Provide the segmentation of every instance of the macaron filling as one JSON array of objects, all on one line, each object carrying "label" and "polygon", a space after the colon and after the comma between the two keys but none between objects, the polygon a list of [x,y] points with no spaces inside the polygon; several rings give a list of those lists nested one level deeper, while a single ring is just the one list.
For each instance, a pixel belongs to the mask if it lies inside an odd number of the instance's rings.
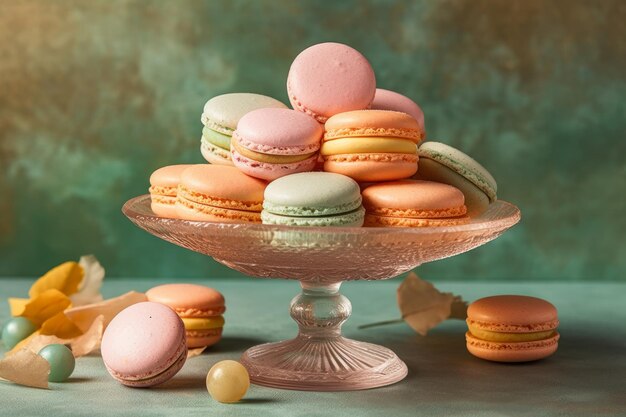
[{"label": "macaron filling", "polygon": [[211,329],[222,328],[225,322],[223,316],[217,316],[213,317],[200,318],[196,317],[181,317],[186,330],[206,330]]},{"label": "macaron filling", "polygon": [[550,338],[554,336],[555,332],[554,330],[524,333],[515,333],[497,332],[481,329],[471,325],[469,325],[469,332],[475,337],[482,340],[494,342],[523,342],[536,341]]},{"label": "macaron filling", "polygon": [[285,216],[298,217],[308,217],[331,216],[339,214],[344,214],[358,211],[361,207],[362,200],[360,196],[352,202],[344,203],[338,203],[337,205],[325,207],[315,207],[291,206],[275,204],[267,200],[264,201],[263,206],[264,210],[273,214]]},{"label": "macaron filling", "polygon": [[399,138],[375,137],[354,137],[352,138],[344,138],[327,141],[322,145],[320,153],[324,156],[339,154],[368,153],[396,153],[417,154],[417,146],[411,141]]},{"label": "macaron filling", "polygon": [[243,211],[260,212],[262,208],[262,202],[254,201],[240,201],[232,200],[209,196],[209,195],[193,191],[181,184],[178,188],[178,200],[185,204],[188,202],[198,204],[196,205],[210,206],[216,208]]},{"label": "macaron filling", "polygon": [[224,150],[228,151],[230,148],[231,136],[226,135],[210,128],[205,126],[202,131],[202,141],[210,143]]},{"label": "macaron filling", "polygon": [[259,162],[274,164],[290,164],[304,161],[313,157],[317,154],[314,152],[303,154],[278,154],[257,152],[244,147],[240,144],[238,140],[233,140],[231,146],[234,150],[244,157]]}]

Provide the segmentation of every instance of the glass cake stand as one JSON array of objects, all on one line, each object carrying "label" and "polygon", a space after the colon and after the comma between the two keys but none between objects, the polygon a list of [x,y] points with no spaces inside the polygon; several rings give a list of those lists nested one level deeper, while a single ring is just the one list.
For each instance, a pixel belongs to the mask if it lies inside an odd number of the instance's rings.
[{"label": "glass cake stand", "polygon": [[520,211],[515,205],[502,201],[493,202],[487,211],[467,224],[447,227],[401,228],[314,228],[251,224],[236,224],[190,221],[158,217],[151,211],[149,194],[130,199],[122,209],[124,214],[139,227],[158,237],[191,250],[202,253],[231,268],[253,277],[293,279],[300,281],[303,291],[291,301],[290,314],[299,326],[299,334],[291,340],[254,346],[244,353],[241,362],[248,369],[252,383],[276,388],[321,391],[342,391],[375,388],[401,381],[407,375],[407,366],[392,351],[384,347],[341,337],[341,327],[351,314],[351,303],[338,291],[342,282],[356,280],[379,280],[391,278],[408,271],[421,264],[463,253],[494,239],[520,220]]}]

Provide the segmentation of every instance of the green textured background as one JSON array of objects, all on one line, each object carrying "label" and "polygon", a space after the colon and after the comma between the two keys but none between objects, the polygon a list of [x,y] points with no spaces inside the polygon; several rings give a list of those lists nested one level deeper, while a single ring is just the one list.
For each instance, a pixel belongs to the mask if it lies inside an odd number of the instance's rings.
[{"label": "green textured background", "polygon": [[56,263],[88,253],[97,254],[111,276],[171,277],[239,275],[209,259],[159,240],[133,226],[119,211],[125,199],[146,192],[149,174],[160,165],[199,161],[200,113],[205,100],[220,93],[249,91],[271,95],[286,102],[285,81],[291,60],[305,47],[321,41],[340,41],[351,45],[367,55],[376,71],[379,86],[405,93],[423,106],[429,139],[447,142],[471,154],[491,170],[499,184],[499,197],[518,204],[524,216],[521,224],[491,244],[455,258],[423,266],[420,273],[428,279],[555,279],[559,280],[626,279],[626,202],[626,103],[626,1],[453,1],[387,2],[191,1],[187,2],[95,1],[0,1],[0,276],[37,276]]}]

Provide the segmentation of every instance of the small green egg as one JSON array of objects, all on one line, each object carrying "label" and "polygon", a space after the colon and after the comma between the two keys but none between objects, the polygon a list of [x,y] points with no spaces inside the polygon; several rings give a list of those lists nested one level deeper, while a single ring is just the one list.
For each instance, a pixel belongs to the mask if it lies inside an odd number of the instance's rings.
[{"label": "small green egg", "polygon": [[39,351],[39,355],[48,361],[50,365],[50,373],[48,379],[51,382],[63,382],[67,380],[72,373],[75,367],[75,359],[70,349],[61,344],[52,344],[46,346]]},{"label": "small green egg", "polygon": [[6,323],[2,330],[2,341],[7,349],[11,349],[21,341],[33,333],[36,329],[35,325],[29,320],[23,317],[15,317]]}]

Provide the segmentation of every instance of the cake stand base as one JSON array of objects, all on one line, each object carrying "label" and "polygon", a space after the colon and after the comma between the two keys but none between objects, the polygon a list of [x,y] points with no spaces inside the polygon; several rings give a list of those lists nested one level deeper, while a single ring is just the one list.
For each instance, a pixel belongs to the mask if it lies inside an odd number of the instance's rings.
[{"label": "cake stand base", "polygon": [[340,283],[331,284],[309,283],[301,282],[303,291],[291,301],[290,315],[299,325],[299,334],[295,339],[274,343],[263,344],[248,349],[240,360],[250,374],[251,382],[260,385],[284,389],[323,391],[345,391],[367,389],[388,385],[402,380],[407,374],[407,366],[390,350],[378,345],[351,340],[341,336],[341,325],[351,314],[351,305],[348,299],[339,293]]},{"label": "cake stand base", "polygon": [[390,350],[378,345],[346,339],[340,336],[332,339],[320,339],[299,337],[292,340],[275,343],[269,343],[253,347],[245,352],[242,358],[242,362],[249,372],[252,383],[273,388],[318,391],[342,391],[359,390],[379,387],[395,383],[405,378],[407,374],[407,366]]}]

